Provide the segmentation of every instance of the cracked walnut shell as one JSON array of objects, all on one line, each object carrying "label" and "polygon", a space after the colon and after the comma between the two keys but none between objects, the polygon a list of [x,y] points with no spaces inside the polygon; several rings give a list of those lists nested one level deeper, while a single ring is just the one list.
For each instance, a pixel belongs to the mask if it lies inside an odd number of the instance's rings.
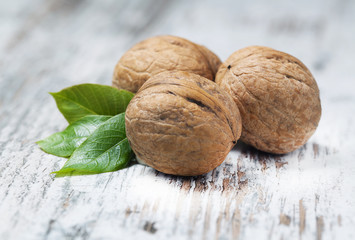
[{"label": "cracked walnut shell", "polygon": [[166,72],[156,75],[148,80],[141,88],[128,105],[125,117],[127,137],[133,150],[140,161],[163,173],[186,176],[200,175],[208,172],[220,165],[241,135],[241,118],[237,107],[232,98],[215,83],[203,77],[192,73],[178,71],[176,72]]},{"label": "cracked walnut shell", "polygon": [[260,150],[271,153],[284,154],[292,151],[302,146],[309,139],[316,129],[321,115],[321,108],[318,85],[312,75],[305,65],[298,59],[288,54],[267,47],[257,46],[250,46],[235,52],[221,65],[216,76],[216,82],[233,97],[239,109],[242,118],[243,126],[241,140],[246,143],[251,145]]},{"label": "cracked walnut shell", "polygon": [[158,36],[147,39],[135,45],[124,54],[118,62],[115,68],[112,83],[113,86],[120,89],[124,89],[136,93],[143,84],[146,80],[155,75],[164,71],[171,71],[178,70],[190,72],[200,75],[213,81],[221,61],[216,55],[206,48],[185,39],[178,37],[166,35],[168,36]]}]

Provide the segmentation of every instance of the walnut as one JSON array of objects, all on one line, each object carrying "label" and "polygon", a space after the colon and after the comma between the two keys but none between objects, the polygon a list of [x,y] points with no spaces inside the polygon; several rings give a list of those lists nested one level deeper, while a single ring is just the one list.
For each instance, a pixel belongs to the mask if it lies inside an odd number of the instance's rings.
[{"label": "walnut", "polygon": [[206,48],[179,37],[171,36],[157,36],[145,40],[137,44],[125,53],[118,62],[115,68],[112,83],[113,86],[121,89],[125,89],[132,92],[137,92],[146,80],[155,75],[164,71],[178,70],[191,72],[202,76],[211,80],[213,80],[221,61],[216,55]]},{"label": "walnut", "polygon": [[302,146],[309,139],[316,129],[321,115],[321,107],[319,95],[319,90],[316,82],[311,73],[301,61],[290,55],[267,47],[255,46],[251,46],[235,52],[221,65],[216,76],[216,83],[232,95],[239,109],[242,118],[243,126],[241,140],[251,145],[260,150],[267,152],[281,154],[290,152]]},{"label": "walnut", "polygon": [[154,76],[145,83],[129,104],[126,111],[126,134],[132,148],[139,160],[161,172],[169,174],[188,176],[204,174],[219,166],[223,161],[240,136],[241,132],[241,118],[237,107],[232,98],[215,83],[201,76],[187,72],[177,71],[175,72],[164,72]]}]

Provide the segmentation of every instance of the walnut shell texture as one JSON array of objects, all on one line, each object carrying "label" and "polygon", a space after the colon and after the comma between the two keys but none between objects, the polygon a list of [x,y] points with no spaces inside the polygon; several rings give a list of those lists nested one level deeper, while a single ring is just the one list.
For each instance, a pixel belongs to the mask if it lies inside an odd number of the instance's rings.
[{"label": "walnut shell texture", "polygon": [[221,62],[219,58],[212,52],[205,47],[199,45],[185,39],[179,37],[166,35],[167,36],[158,36],[147,39],[139,43],[134,46],[124,54],[115,66],[112,84],[115,88],[124,89],[133,92],[137,92],[147,79],[161,72],[178,70],[190,72],[200,75],[213,81],[216,73]]},{"label": "walnut shell texture", "polygon": [[246,143],[251,145],[260,150],[271,153],[282,154],[290,152],[305,144],[317,128],[321,113],[321,108],[318,85],[312,75],[305,65],[298,59],[288,54],[267,47],[257,46],[250,46],[235,52],[221,65],[216,76],[216,82],[233,97],[239,109],[242,118],[243,126],[241,140]]},{"label": "walnut shell texture", "polygon": [[140,89],[128,105],[125,117],[127,137],[133,150],[138,158],[146,164],[163,173],[186,176],[200,175],[208,172],[220,165],[241,135],[241,118],[237,107],[232,98],[215,83],[201,76],[191,73],[179,71],[161,73],[150,78]]}]

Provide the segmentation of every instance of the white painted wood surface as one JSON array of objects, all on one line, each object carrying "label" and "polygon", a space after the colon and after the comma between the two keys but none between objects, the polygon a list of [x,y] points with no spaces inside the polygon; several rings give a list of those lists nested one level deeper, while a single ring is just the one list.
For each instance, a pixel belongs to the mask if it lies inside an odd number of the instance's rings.
[{"label": "white painted wood surface", "polygon": [[[0,239],[355,239],[355,74],[355,0],[249,1],[169,1],[161,0],[121,1],[18,0],[0,2]],[[110,84],[113,68],[120,56],[133,44],[143,39],[158,34],[175,34],[205,45],[225,59],[234,51],[245,46],[257,44],[269,46],[292,54],[301,59],[310,68],[318,82],[321,93],[323,113],[318,130],[304,147],[288,155],[276,156],[259,152],[239,142],[221,166],[204,176],[189,178],[169,176],[137,164],[120,171],[97,175],[56,178],[48,173],[60,168],[66,160],[42,153],[34,142],[64,128],[66,123],[47,92],[60,90],[71,85],[88,82]]]}]

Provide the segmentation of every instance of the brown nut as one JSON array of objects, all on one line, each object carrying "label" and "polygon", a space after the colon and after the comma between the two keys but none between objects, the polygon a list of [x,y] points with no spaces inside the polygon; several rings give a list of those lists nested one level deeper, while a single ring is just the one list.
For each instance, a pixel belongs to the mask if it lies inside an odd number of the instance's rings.
[{"label": "brown nut", "polygon": [[321,107],[317,83],[308,69],[300,60],[288,54],[267,47],[255,46],[250,46],[235,52],[221,65],[216,76],[216,83],[232,95],[239,109],[242,118],[243,126],[241,140],[246,143],[251,145],[260,150],[267,152],[281,154],[290,152],[302,146],[309,139],[316,129],[321,115]]},{"label": "brown nut", "polygon": [[186,176],[200,175],[208,172],[220,165],[241,135],[241,120],[238,109],[232,98],[215,83],[205,78],[195,74],[180,71],[178,72],[164,72],[149,79],[141,88],[128,105],[125,116],[126,130],[127,137],[134,152],[139,160],[163,173]]},{"label": "brown nut", "polygon": [[146,80],[155,75],[164,71],[180,70],[195,73],[213,81],[221,61],[216,55],[206,48],[179,37],[171,36],[157,36],[145,40],[137,44],[125,53],[118,62],[115,68],[112,83],[114,87],[127,90],[136,93]]}]

